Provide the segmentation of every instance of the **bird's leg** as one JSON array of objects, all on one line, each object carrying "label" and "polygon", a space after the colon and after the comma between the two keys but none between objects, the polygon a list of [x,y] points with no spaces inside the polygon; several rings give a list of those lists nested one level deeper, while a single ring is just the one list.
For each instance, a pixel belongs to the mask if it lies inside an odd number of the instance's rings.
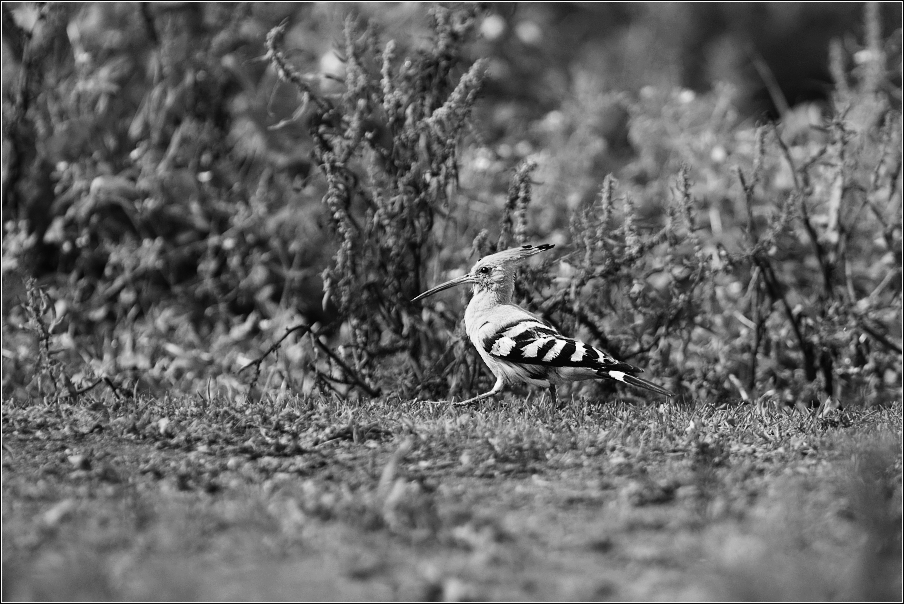
[{"label": "bird's leg", "polygon": [[460,402],[454,403],[457,406],[469,405],[478,401],[498,394],[503,388],[505,384],[504,380],[500,376],[497,380],[493,387],[490,391]]},{"label": "bird's leg", "polygon": [[555,384],[551,383],[549,387],[549,391],[548,391],[550,399],[550,403],[553,408],[556,408],[557,404],[557,395],[556,388]]}]

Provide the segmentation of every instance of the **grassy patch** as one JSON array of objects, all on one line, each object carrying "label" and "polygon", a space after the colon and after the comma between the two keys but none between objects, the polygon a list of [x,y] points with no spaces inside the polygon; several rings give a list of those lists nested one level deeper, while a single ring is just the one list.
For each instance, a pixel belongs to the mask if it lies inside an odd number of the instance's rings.
[{"label": "grassy patch", "polygon": [[893,599],[900,594],[902,405],[811,413],[755,406],[665,405],[575,400],[557,412],[535,398],[508,398],[471,410],[388,399],[350,401],[285,396],[250,405],[199,397],[125,400],[114,406],[3,404],[3,554],[5,599],[251,599],[475,599],[649,599],[660,598]]}]

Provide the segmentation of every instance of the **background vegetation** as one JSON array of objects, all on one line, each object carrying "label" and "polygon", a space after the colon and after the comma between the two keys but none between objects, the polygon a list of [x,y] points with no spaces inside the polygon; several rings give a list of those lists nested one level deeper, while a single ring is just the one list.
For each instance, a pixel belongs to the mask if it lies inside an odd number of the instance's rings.
[{"label": "background vegetation", "polygon": [[[81,392],[96,384],[100,396],[204,387],[241,397],[271,388],[412,395],[473,392],[488,377],[459,330],[462,296],[432,300],[423,308],[408,301],[451,270],[463,270],[481,254],[527,240],[555,242],[557,251],[523,276],[518,295],[553,324],[608,348],[690,398],[875,403],[900,393],[901,199],[900,51],[890,4],[856,10],[862,26],[831,36],[849,21],[851,7],[746,8],[737,14],[726,7],[397,6],[388,8],[252,5],[26,5],[4,5],[4,396],[22,400]],[[799,62],[819,65],[809,80],[770,60],[778,39],[753,42],[743,20],[771,23],[790,18],[781,35],[813,30],[810,19],[825,20],[817,35],[825,49]],[[259,357],[292,326],[304,325],[263,360]],[[781,88],[784,81],[814,81],[812,89]],[[603,22],[606,35],[591,36],[588,22]],[[587,385],[580,392],[601,395],[607,386]],[[707,16],[726,26],[700,29]]]},{"label": "background vegetation", "polygon": [[[899,4],[393,4],[3,3],[2,337],[3,599],[629,599],[900,600],[902,463],[902,222],[901,13]],[[680,396],[665,403],[597,382],[575,385],[555,410],[527,388],[471,410],[421,402],[487,390],[489,376],[460,327],[468,292],[455,290],[413,305],[415,294],[470,267],[480,255],[523,242],[557,244],[519,274],[517,299],[552,323],[637,365]]]}]

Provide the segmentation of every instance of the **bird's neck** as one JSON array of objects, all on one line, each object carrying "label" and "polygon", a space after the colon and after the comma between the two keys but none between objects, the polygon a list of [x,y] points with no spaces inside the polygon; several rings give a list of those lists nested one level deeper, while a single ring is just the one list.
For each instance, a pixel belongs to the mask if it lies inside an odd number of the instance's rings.
[{"label": "bird's neck", "polygon": [[485,316],[494,308],[504,304],[510,304],[512,300],[514,286],[513,281],[507,280],[498,286],[489,288],[475,285],[472,297],[467,307],[465,314],[465,322],[467,327],[474,323],[481,317]]}]

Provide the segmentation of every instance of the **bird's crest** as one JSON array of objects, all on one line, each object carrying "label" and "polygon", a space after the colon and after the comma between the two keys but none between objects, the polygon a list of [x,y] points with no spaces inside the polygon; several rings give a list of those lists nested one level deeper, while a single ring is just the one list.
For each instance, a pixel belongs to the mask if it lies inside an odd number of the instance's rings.
[{"label": "bird's crest", "polygon": [[514,269],[511,265],[516,262],[540,252],[555,247],[551,244],[542,244],[537,246],[527,245],[502,251],[485,257],[478,261],[469,273],[441,284],[415,297],[411,301],[415,301],[425,298],[438,292],[465,283],[474,284],[475,288],[484,291],[491,290],[497,293],[497,300],[504,302],[510,301],[513,288],[513,281]]},{"label": "bird's crest", "polygon": [[476,266],[496,266],[514,263],[541,252],[552,248],[555,244],[542,244],[537,246],[529,245],[524,245],[495,253],[480,259]]}]

